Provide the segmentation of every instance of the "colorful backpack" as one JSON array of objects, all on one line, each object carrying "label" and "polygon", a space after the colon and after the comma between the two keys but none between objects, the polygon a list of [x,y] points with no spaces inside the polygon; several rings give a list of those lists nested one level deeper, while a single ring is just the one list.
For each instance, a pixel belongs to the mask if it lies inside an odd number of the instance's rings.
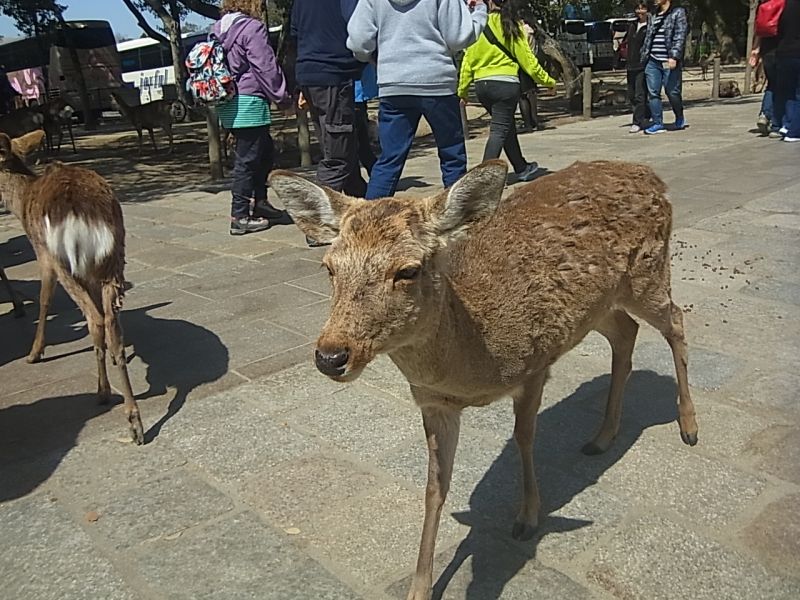
[{"label": "colorful backpack", "polygon": [[236,92],[235,82],[228,67],[223,46],[219,40],[211,33],[206,41],[197,43],[190,51],[185,62],[189,75],[186,86],[195,99],[208,104],[228,101],[235,96]]}]

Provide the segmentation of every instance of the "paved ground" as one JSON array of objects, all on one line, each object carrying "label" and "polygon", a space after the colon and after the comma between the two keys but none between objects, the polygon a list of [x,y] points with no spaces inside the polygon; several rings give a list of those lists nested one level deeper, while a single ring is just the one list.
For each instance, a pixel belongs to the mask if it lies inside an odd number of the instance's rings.
[{"label": "paved ground", "polygon": [[[401,378],[388,361],[378,361],[357,383],[341,387],[322,378],[310,363],[311,344],[326,315],[328,287],[319,265],[320,252],[306,249],[293,226],[239,239],[226,235],[227,195],[194,191],[125,205],[131,288],[123,315],[134,387],[139,398],[150,443],[140,448],[126,442],[121,409],[96,406],[94,364],[82,317],[62,295],[50,320],[47,361],[31,366],[23,360],[33,335],[35,303],[22,321],[0,314],[0,577],[5,597],[18,599],[129,598],[251,598],[402,599],[412,570],[421,526],[425,453],[420,421]],[[749,131],[758,109],[751,99],[690,108],[690,130],[649,138],[627,135],[625,119],[612,117],[524,136],[525,153],[553,170],[580,158],[636,158],[652,164],[670,185],[675,206],[674,295],[689,311],[690,375],[700,427],[700,444],[692,449],[681,444],[676,424],[675,389],[668,346],[647,326],[641,329],[620,438],[608,455],[589,458],[578,451],[600,421],[611,358],[603,340],[592,336],[558,364],[545,393],[535,456],[544,503],[549,513],[540,536],[530,543],[514,543],[509,534],[518,496],[519,477],[509,401],[467,412],[452,490],[438,539],[436,597],[477,600],[505,598],[775,599],[800,597],[800,414],[798,406],[800,335],[800,147],[758,138]],[[0,216],[0,256],[17,288],[32,300],[38,293],[35,264],[16,222]],[[429,151],[410,160],[404,182],[413,194],[437,185],[436,159]],[[470,141],[470,157],[479,159],[483,140]]]}]

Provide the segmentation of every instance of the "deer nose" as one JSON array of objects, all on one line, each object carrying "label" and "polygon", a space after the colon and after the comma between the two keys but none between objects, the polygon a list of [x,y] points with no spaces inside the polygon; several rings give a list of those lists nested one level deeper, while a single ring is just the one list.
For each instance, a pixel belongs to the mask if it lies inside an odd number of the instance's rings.
[{"label": "deer nose", "polygon": [[315,359],[316,365],[319,371],[324,374],[331,377],[340,376],[344,374],[347,363],[349,359],[349,350],[346,348],[337,348],[329,351],[325,350],[316,349],[315,354]]}]

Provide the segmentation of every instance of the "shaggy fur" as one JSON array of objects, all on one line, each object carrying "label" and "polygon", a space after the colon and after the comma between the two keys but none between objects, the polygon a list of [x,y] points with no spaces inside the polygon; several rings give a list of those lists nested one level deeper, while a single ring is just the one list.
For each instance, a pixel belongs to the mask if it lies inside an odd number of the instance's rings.
[{"label": "shaggy fur", "polygon": [[[607,338],[612,346],[612,376],[605,418],[596,437],[583,448],[587,455],[608,450],[619,428],[623,390],[629,373],[638,325],[628,314],[636,315],[660,330],[673,349],[680,395],[679,424],[683,440],[692,446],[697,440],[697,427],[688,387],[682,312],[671,300],[669,250],[672,215],[663,182],[646,166],[614,162],[579,163],[523,187],[501,201],[506,175],[505,162],[489,161],[469,172],[449,190],[424,200],[391,198],[373,202],[351,199],[286,172],[273,172],[269,182],[305,233],[333,242],[323,261],[331,273],[333,288],[331,314],[317,342],[317,366],[338,381],[352,381],[378,353],[387,353],[409,381],[414,400],[421,407],[430,456],[425,518],[417,568],[409,598],[417,600],[429,598],[435,540],[439,517],[449,484],[458,436],[460,411],[465,407],[486,405],[506,395],[513,396],[516,416],[515,437],[520,449],[523,469],[523,504],[512,533],[519,540],[531,537],[538,523],[539,499],[532,458],[536,415],[549,366],[595,329]],[[347,363],[332,375],[328,357],[346,357]]]},{"label": "shaggy fur", "polygon": [[144,442],[142,425],[128,375],[121,329],[118,317],[122,304],[124,285],[124,244],[125,232],[121,208],[107,182],[95,172],[58,163],[50,164],[39,177],[33,174],[23,162],[24,150],[31,146],[30,138],[36,135],[41,142],[41,132],[35,132],[13,142],[4,134],[0,134],[0,193],[9,208],[21,222],[36,254],[41,273],[40,312],[36,335],[27,361],[35,362],[41,359],[44,351],[47,313],[57,279],[83,312],[94,343],[98,369],[98,395],[101,401],[108,401],[111,392],[106,370],[105,356],[107,347],[121,373],[125,412],[133,439],[138,443]]}]

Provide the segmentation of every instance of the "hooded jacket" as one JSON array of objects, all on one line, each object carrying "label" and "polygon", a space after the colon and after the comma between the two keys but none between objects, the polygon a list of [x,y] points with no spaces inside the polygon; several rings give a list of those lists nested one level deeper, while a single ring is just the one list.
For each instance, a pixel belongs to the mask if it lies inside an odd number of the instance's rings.
[{"label": "hooded jacket", "polygon": [[229,68],[236,83],[238,94],[243,95],[255,96],[278,103],[282,103],[288,100],[285,78],[278,64],[273,50],[269,44],[267,27],[262,22],[239,12],[232,12],[224,15],[214,26],[212,31],[220,41],[225,51]]},{"label": "hooded jacket", "polygon": [[478,5],[472,13],[463,0],[359,0],[348,26],[347,46],[359,60],[367,62],[377,50],[377,72],[380,97],[403,95],[430,96],[443,96],[455,94],[458,80],[456,67],[453,58],[456,53],[468,47],[478,39],[487,21],[486,5]]}]

